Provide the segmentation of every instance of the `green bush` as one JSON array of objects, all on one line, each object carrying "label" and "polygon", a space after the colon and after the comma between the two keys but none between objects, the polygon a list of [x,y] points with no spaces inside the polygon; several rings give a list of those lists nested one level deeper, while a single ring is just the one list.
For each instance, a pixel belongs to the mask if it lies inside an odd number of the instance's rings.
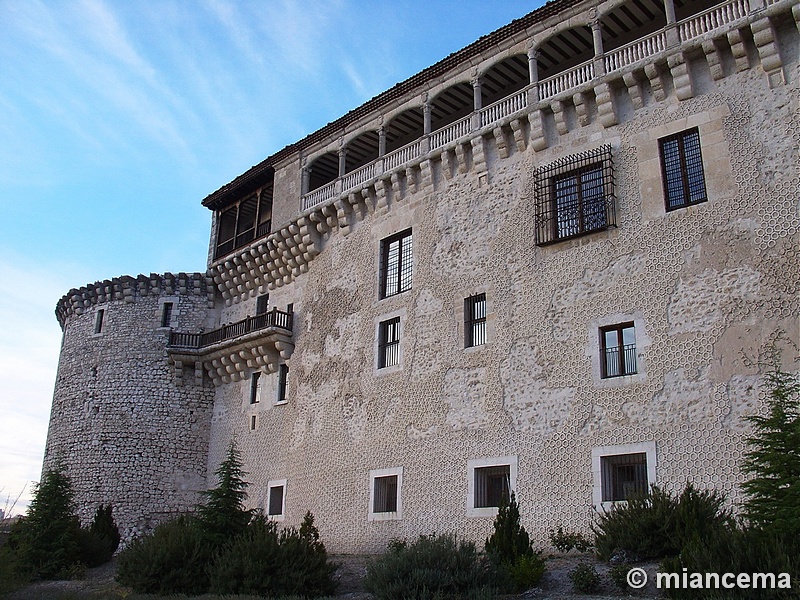
[{"label": "green bush", "polygon": [[630,498],[626,503],[615,505],[611,510],[600,515],[594,527],[596,551],[599,557],[606,560],[616,553],[621,552],[634,560],[658,559],[679,554],[684,545],[696,535],[703,536],[718,529],[729,527],[733,521],[730,512],[723,508],[724,496],[715,491],[698,491],[690,482],[677,498],[653,485],[648,496]]},{"label": "green bush", "polygon": [[255,518],[245,533],[237,538],[219,554],[210,568],[211,591],[215,593],[231,594],[285,595],[294,594],[315,597],[333,593],[336,586],[333,576],[336,566],[328,561],[327,553],[319,538],[311,513],[307,513],[300,531],[293,529],[285,529],[279,533],[275,524],[260,516]]},{"label": "green bush", "polygon": [[569,577],[572,582],[574,591],[582,593],[596,593],[600,588],[600,578],[594,566],[587,563],[581,563],[569,572]]},{"label": "green bush", "polygon": [[630,564],[626,562],[622,562],[617,564],[612,565],[609,571],[609,575],[613,583],[620,589],[624,591],[630,591],[628,580],[628,573],[631,568]]},{"label": "green bush", "polygon": [[567,553],[574,549],[581,553],[589,551],[593,546],[592,542],[580,533],[565,533],[562,526],[559,525],[556,531],[551,530],[549,539],[552,545],[561,552]]},{"label": "green bush", "polygon": [[157,526],[152,534],[135,539],[127,548],[119,554],[116,581],[140,593],[166,594],[176,593],[199,594],[208,590],[209,580],[206,569],[211,560],[213,552],[201,530],[193,519],[184,516]]},{"label": "green bush", "polygon": [[546,569],[545,561],[539,552],[535,552],[526,556],[518,556],[513,563],[509,564],[506,568],[512,584],[512,589],[516,591],[524,591],[536,586],[541,579]]},{"label": "green bush", "polygon": [[395,541],[390,543],[387,553],[371,562],[367,567],[366,587],[380,599],[391,600],[435,599],[442,600],[469,598],[493,598],[493,578],[489,563],[478,555],[474,543],[456,540],[452,535],[431,535],[420,537],[411,544]]},{"label": "green bush", "polygon": [[82,528],[78,533],[78,542],[81,560],[87,567],[95,567],[110,561],[119,544],[120,534],[112,516],[112,505],[105,506],[101,505],[96,510],[94,518],[89,528]]}]

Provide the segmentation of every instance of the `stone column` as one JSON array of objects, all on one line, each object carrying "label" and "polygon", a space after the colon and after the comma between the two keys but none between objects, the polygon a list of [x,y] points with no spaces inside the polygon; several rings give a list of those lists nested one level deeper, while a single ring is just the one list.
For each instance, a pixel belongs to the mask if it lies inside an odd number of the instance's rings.
[{"label": "stone column", "polygon": [[426,99],[423,104],[423,134],[428,136],[431,132],[432,112],[432,104]]},{"label": "stone column", "polygon": [[480,120],[480,111],[482,107],[482,81],[480,77],[474,77],[471,82],[473,87],[473,97],[474,111],[472,119],[472,129],[474,130],[479,129],[481,125]]},{"label": "stone column", "polygon": [[385,127],[381,126],[378,130],[379,141],[378,154],[379,157],[383,157],[386,153],[386,134]]},{"label": "stone column", "polygon": [[605,75],[605,66],[603,58],[603,49],[601,23],[599,17],[591,22],[591,26],[594,50],[594,63],[595,77]]},{"label": "stone column", "polygon": [[674,0],[663,0],[666,17],[666,39],[667,47],[678,45],[679,41],[677,27],[675,26],[676,20],[674,2]]},{"label": "stone column", "polygon": [[338,174],[339,177],[343,177],[345,175],[346,165],[346,158],[347,150],[345,147],[341,147],[338,152],[339,161]]},{"label": "stone column", "polygon": [[538,59],[540,55],[540,51],[532,43],[528,49],[529,76],[531,87],[529,94],[529,104],[532,105],[539,102],[539,94],[538,83],[539,79],[538,66]]},{"label": "stone column", "polygon": [[302,167],[301,195],[304,195],[308,193],[310,186],[310,181],[311,169],[308,167]]}]

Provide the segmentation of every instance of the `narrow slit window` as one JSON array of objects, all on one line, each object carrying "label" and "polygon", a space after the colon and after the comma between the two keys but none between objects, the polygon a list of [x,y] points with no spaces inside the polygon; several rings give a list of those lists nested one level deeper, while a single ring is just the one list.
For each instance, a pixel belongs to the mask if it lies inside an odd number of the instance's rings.
[{"label": "narrow slit window", "polygon": [[400,360],[400,317],[381,322],[379,326],[378,361],[378,369],[399,365]]},{"label": "narrow slit window", "polygon": [[280,403],[287,402],[288,375],[289,371],[288,365],[281,363],[278,368],[278,385],[277,402]]},{"label": "narrow slit window", "polygon": [[104,324],[104,319],[105,309],[98,309],[96,316],[94,330],[94,334],[98,334],[102,333]]},{"label": "narrow slit window", "polygon": [[259,387],[261,372],[257,371],[252,373],[250,381],[250,404],[255,404],[259,402]]},{"label": "narrow slit window", "polygon": [[282,485],[269,486],[268,510],[267,511],[268,516],[272,517],[281,516],[284,514],[284,486]]},{"label": "narrow slit window", "polygon": [[474,347],[486,344],[486,294],[478,294],[465,299],[464,314],[465,312],[465,348]]},{"label": "narrow slit window", "polygon": [[171,327],[173,308],[173,302],[165,302],[163,305],[162,310],[161,327]]}]

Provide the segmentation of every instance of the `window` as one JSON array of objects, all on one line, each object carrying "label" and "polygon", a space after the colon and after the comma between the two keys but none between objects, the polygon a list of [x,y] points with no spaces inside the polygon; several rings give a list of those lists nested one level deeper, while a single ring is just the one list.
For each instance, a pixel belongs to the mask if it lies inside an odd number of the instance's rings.
[{"label": "window", "polygon": [[267,313],[269,309],[269,294],[265,294],[257,296],[256,307],[256,315],[261,315]]},{"label": "window", "polygon": [[400,361],[400,317],[396,317],[386,321],[382,321],[379,325],[378,364],[379,369],[398,365]]},{"label": "window", "polygon": [[602,489],[602,502],[624,501],[634,496],[647,494],[648,488],[647,453],[622,454],[600,457]]},{"label": "window", "polygon": [[402,519],[402,491],[403,467],[371,470],[369,474],[370,491],[368,516],[368,520],[373,521],[398,520]]},{"label": "window", "polygon": [[397,512],[397,495],[398,475],[389,475],[382,477],[375,477],[373,481],[373,513]]},{"label": "window", "polygon": [[250,383],[250,391],[249,400],[250,404],[255,404],[259,402],[259,383],[261,372],[257,371],[252,373]]},{"label": "window", "polygon": [[467,516],[495,516],[503,497],[510,498],[510,494],[515,491],[517,472],[517,456],[512,456],[484,459],[469,460],[467,464],[467,474],[468,478],[467,487]]},{"label": "window", "polygon": [[268,482],[267,516],[271,519],[276,520],[283,520],[284,514],[284,498],[285,494],[286,480],[277,480]]},{"label": "window", "polygon": [[466,298],[464,302],[464,306],[465,326],[464,331],[466,348],[484,345],[486,342],[486,295],[483,293]]},{"label": "window", "polygon": [[380,299],[389,297],[411,289],[412,279],[412,238],[411,228],[381,241],[380,269]]},{"label": "window", "polygon": [[164,302],[162,306],[162,310],[161,327],[170,327],[172,318],[173,308],[174,305],[173,302]]},{"label": "window", "polygon": [[543,245],[603,230],[616,225],[613,160],[610,146],[606,145],[594,150],[567,157],[548,165],[537,168],[535,172],[536,188],[536,207],[535,224],[536,244]]},{"label": "window", "polygon": [[287,402],[287,394],[288,374],[289,370],[287,364],[283,363],[278,366],[278,389],[276,403],[283,403]]},{"label": "window", "polygon": [[610,378],[636,374],[637,368],[635,330],[633,322],[629,322],[601,328],[600,333],[602,378]]},{"label": "window", "polygon": [[257,416],[255,415],[251,415],[250,418],[250,429],[251,431],[255,431],[257,427]]},{"label": "window", "polygon": [[96,315],[94,330],[94,334],[98,334],[102,333],[104,318],[105,309],[98,309]]},{"label": "window", "polygon": [[700,145],[699,130],[695,128],[660,139],[659,145],[666,209],[668,211],[706,201],[707,197]]}]

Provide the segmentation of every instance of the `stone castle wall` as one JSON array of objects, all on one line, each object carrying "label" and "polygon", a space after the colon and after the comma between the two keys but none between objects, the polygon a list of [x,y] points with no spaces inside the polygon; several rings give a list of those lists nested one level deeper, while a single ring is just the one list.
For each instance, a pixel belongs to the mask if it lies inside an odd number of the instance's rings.
[{"label": "stone castle wall", "polygon": [[[166,356],[169,328],[161,327],[164,302],[173,302],[171,326],[182,329],[211,328],[216,320],[213,308],[214,289],[204,273],[118,278],[69,292],[56,309],[64,331],[44,463],[44,469],[62,462],[73,481],[82,520],[90,520],[98,504],[112,503],[116,520],[126,538],[175,512],[186,510],[198,502],[197,492],[206,489],[206,460],[214,389],[196,385],[193,378],[177,380]],[[96,334],[97,313],[104,310],[101,332]]]}]

